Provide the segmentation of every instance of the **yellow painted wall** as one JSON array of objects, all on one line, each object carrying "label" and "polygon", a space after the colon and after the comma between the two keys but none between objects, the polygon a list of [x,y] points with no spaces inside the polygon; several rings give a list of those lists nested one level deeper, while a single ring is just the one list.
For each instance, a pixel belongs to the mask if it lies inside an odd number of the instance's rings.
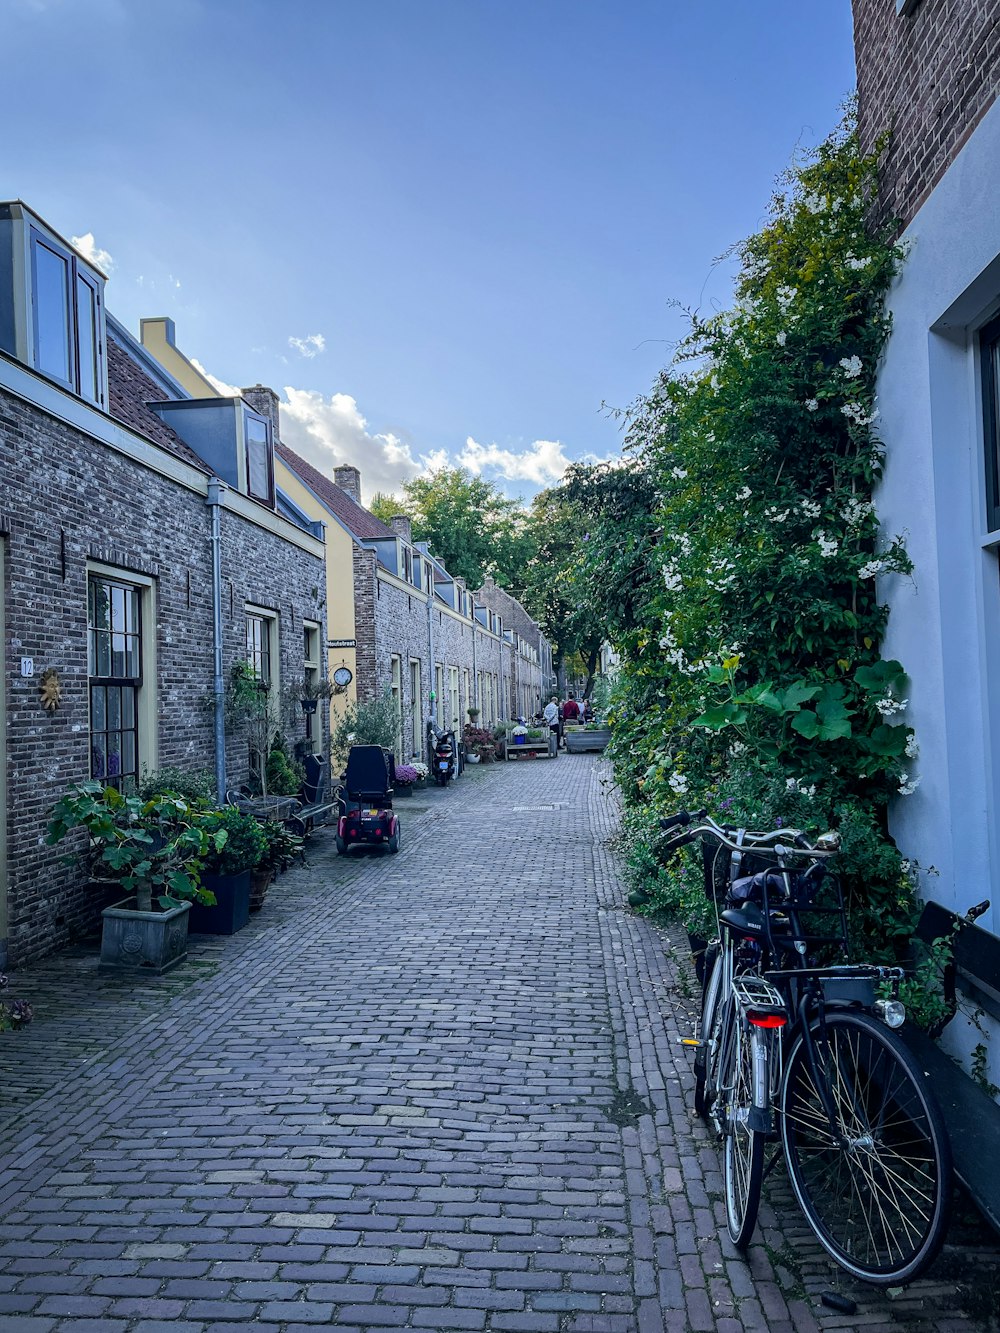
[{"label": "yellow painted wall", "polygon": [[[275,456],[275,483],[309,518],[326,523],[327,581],[327,631],[329,640],[355,639],[353,560],[352,538],[330,515],[279,457]],[[173,322],[165,317],[141,320],[140,325],[141,344],[179,384],[195,397],[206,398],[221,396],[218,391],[175,346]],[[331,729],[347,704],[356,701],[356,653],[354,649],[337,648],[328,650],[328,664],[330,679],[337,667],[346,666],[352,671],[352,681],[345,693],[333,696],[330,709]]]}]

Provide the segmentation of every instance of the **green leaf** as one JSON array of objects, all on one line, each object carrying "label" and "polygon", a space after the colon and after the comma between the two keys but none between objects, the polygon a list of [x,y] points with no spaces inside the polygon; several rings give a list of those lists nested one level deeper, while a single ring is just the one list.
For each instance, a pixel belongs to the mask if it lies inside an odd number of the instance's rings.
[{"label": "green leaf", "polygon": [[731,723],[733,710],[735,706],[731,703],[711,707],[693,720],[692,726],[701,726],[713,730],[719,730]]},{"label": "green leaf", "polygon": [[810,710],[803,710],[793,716],[791,724],[792,728],[806,739],[814,739],[819,733],[819,723],[816,713]]},{"label": "green leaf", "polygon": [[904,753],[908,737],[909,729],[905,724],[897,725],[890,725],[880,724],[874,728],[870,735],[865,739],[866,747],[873,754],[888,757],[901,757]]},{"label": "green leaf", "polygon": [[802,704],[811,700],[819,694],[821,687],[817,685],[808,685],[803,681],[795,681],[785,690],[778,693],[781,699],[783,711],[793,712],[798,710]]}]

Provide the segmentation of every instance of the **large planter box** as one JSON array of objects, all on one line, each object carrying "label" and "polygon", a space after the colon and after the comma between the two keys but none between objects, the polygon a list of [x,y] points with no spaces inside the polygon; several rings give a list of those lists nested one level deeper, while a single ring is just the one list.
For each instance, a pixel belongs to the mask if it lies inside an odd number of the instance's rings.
[{"label": "large planter box", "polygon": [[177,966],[186,957],[189,915],[191,904],[185,902],[167,911],[144,912],[128,906],[128,900],[104,909],[99,971],[123,974],[162,974]]},{"label": "large planter box", "polygon": [[251,872],[248,870],[239,875],[225,876],[203,874],[201,878],[203,886],[214,893],[217,901],[213,907],[195,903],[191,905],[189,930],[193,933],[228,935],[234,934],[248,923],[250,912]]},{"label": "large planter box", "polygon": [[582,730],[567,731],[565,739],[567,752],[602,752],[610,742],[611,734],[609,729],[590,730]]}]

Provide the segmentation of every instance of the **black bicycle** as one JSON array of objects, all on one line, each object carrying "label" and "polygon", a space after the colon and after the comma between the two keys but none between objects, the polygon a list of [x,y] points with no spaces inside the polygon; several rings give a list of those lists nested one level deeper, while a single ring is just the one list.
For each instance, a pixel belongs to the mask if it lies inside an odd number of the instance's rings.
[{"label": "black bicycle", "polygon": [[825,864],[840,844],[834,833],[811,843],[795,829],[754,832],[716,823],[701,812],[660,821],[665,830],[687,829],[667,843],[667,851],[701,840],[708,890],[716,907],[719,930],[705,957],[703,1008],[698,1036],[684,1042],[695,1051],[695,1105],[721,1138],[727,1224],[733,1243],[744,1249],[754,1232],[764,1178],[783,1153],[794,1193],[813,1232],[833,1259],[855,1277],[880,1286],[903,1285],[921,1274],[939,1253],[948,1225],[953,1183],[950,1147],[942,1116],[913,1057],[895,1032],[906,1016],[897,994],[903,969],[850,963],[845,910],[839,882]]}]

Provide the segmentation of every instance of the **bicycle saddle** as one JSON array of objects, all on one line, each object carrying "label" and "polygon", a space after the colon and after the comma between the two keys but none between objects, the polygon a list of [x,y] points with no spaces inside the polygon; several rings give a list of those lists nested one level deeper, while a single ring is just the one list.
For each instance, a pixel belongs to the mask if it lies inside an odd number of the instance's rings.
[{"label": "bicycle saddle", "polygon": [[720,915],[720,921],[739,934],[757,937],[764,935],[765,931],[765,922],[763,913],[754,902],[745,902],[742,909],[730,908],[723,911]]}]

